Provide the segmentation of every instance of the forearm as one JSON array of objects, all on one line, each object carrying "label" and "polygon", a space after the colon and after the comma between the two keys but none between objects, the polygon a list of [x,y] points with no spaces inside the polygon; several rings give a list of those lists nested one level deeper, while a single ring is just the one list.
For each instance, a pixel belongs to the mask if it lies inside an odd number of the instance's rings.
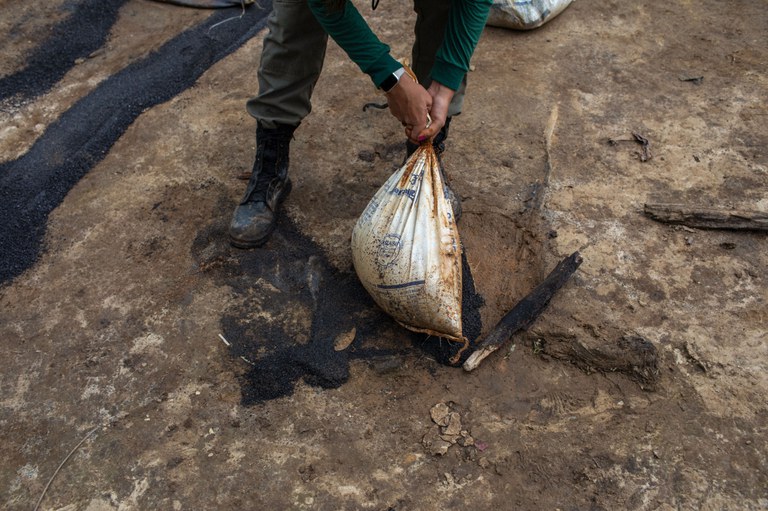
[{"label": "forearm", "polygon": [[432,70],[431,78],[455,91],[459,88],[463,77],[469,69],[470,61],[484,28],[488,13],[493,0],[449,0],[452,2],[445,37],[442,45],[436,56],[435,63]]},{"label": "forearm", "polygon": [[338,10],[329,11],[322,0],[309,0],[309,6],[324,29],[360,68],[365,73],[369,75],[377,87],[384,79],[401,66],[389,53],[390,48],[379,40],[377,36],[373,33],[354,5],[348,1]]}]

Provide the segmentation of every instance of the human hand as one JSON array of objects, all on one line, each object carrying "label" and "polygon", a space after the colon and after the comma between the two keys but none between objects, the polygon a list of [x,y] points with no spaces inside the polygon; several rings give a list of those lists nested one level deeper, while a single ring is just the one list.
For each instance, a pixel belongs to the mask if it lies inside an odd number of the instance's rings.
[{"label": "human hand", "polygon": [[418,141],[422,141],[427,139],[431,139],[441,130],[445,123],[447,118],[448,109],[455,92],[451,89],[433,80],[427,91],[432,98],[432,105],[430,110],[431,124],[417,136]]},{"label": "human hand", "polygon": [[420,143],[419,138],[426,129],[428,114],[433,107],[433,99],[431,94],[422,86],[405,74],[394,87],[386,94],[391,113],[400,121],[405,128],[406,136],[414,143]]}]

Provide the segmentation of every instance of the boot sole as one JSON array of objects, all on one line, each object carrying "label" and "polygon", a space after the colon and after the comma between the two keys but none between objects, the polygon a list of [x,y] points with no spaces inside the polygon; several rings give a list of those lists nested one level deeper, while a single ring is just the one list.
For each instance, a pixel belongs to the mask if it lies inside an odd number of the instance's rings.
[{"label": "boot sole", "polygon": [[230,236],[229,240],[231,245],[237,248],[244,249],[257,248],[263,246],[268,240],[268,239],[275,229],[275,226],[272,226],[266,234],[261,238],[257,240],[253,241],[249,241],[239,240]]}]

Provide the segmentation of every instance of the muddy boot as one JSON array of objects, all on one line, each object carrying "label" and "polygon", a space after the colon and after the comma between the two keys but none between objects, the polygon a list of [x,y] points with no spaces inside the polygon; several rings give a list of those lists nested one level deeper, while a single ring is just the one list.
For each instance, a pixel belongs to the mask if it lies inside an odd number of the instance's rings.
[{"label": "muddy boot", "polygon": [[279,205],[291,190],[291,183],[288,178],[289,144],[296,126],[279,125],[273,129],[264,128],[260,123],[257,127],[257,148],[252,173],[244,196],[234,213],[229,229],[230,242],[234,246],[240,248],[258,247],[265,242],[276,226]]},{"label": "muddy boot", "polygon": [[[451,203],[455,220],[458,224],[462,214],[462,210],[461,201],[448,184],[447,178],[443,170],[441,155],[445,149],[445,143],[448,133],[451,117],[448,117],[445,124],[434,138],[432,142],[440,164],[440,169],[444,184],[444,197]],[[414,153],[419,146],[407,140],[406,143],[406,156],[404,162]]]}]

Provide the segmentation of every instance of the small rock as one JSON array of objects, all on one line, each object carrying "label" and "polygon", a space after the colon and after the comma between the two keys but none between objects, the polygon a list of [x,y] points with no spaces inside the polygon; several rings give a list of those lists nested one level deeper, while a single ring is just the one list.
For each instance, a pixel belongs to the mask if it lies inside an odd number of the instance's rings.
[{"label": "small rock", "polygon": [[474,444],[474,438],[466,431],[462,431],[461,434],[460,438],[458,440],[458,444],[464,447],[469,446],[473,446]]},{"label": "small rock", "polygon": [[443,440],[450,443],[452,445],[456,443],[460,437],[459,435],[441,434],[438,436]]},{"label": "small rock", "polygon": [[430,411],[430,415],[433,421],[439,426],[448,426],[448,418],[450,411],[448,407],[445,403],[439,403],[434,405]]},{"label": "small rock", "polygon": [[334,345],[334,351],[341,351],[347,348],[354,340],[356,336],[356,329],[354,326],[350,331],[341,333],[335,338]]},{"label": "small rock", "polygon": [[442,456],[445,455],[452,444],[440,438],[437,431],[433,429],[430,432],[426,433],[422,439],[422,444],[429,454]]},{"label": "small rock", "polygon": [[447,423],[443,429],[442,433],[445,435],[455,436],[457,437],[461,434],[462,428],[460,415],[456,412],[450,412],[447,417]]},{"label": "small rock", "polygon": [[486,469],[490,467],[490,463],[487,458],[483,457],[482,457],[478,460],[478,464],[481,468]]}]

